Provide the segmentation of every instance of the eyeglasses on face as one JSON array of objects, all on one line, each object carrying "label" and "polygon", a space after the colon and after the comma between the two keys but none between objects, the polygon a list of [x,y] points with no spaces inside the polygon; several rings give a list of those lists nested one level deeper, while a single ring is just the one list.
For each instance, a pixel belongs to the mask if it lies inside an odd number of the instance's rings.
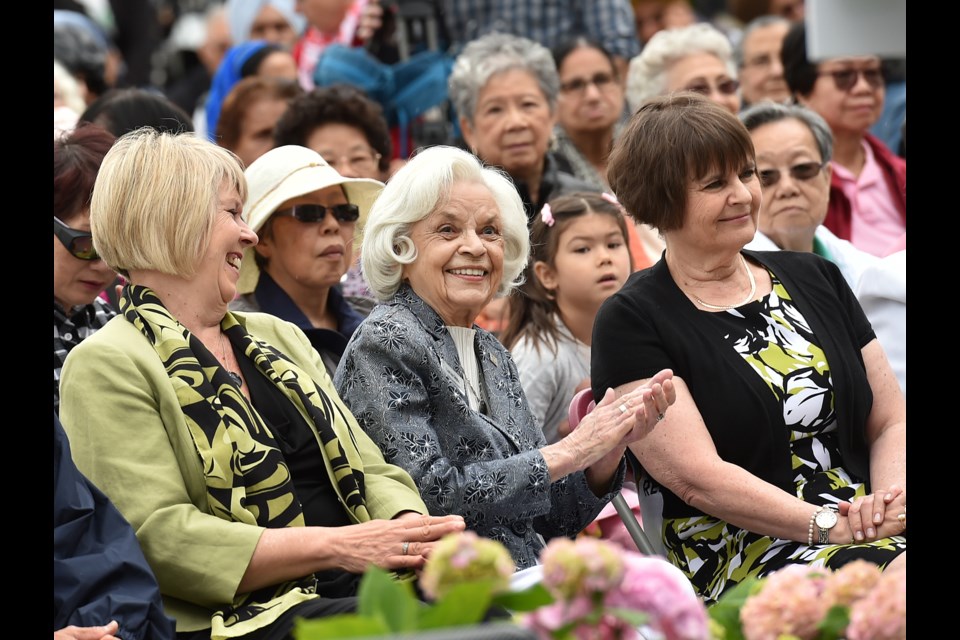
[{"label": "eyeglasses on face", "polygon": [[[794,165],[789,168],[789,174],[793,179],[803,181],[808,181],[819,175],[826,163],[809,162]],[[762,187],[767,188],[775,185],[781,180],[781,171],[777,169],[758,170],[759,179]]]},{"label": "eyeglasses on face", "polygon": [[371,150],[365,150],[363,151],[355,151],[345,154],[338,155],[331,153],[325,154],[321,154],[330,166],[336,168],[345,166],[349,167],[356,172],[369,172],[377,170],[381,154],[375,152]]},{"label": "eyeglasses on face", "polygon": [[74,230],[68,226],[55,216],[53,216],[53,229],[55,235],[71,255],[79,259],[88,261],[98,259],[99,256],[93,246],[92,235],[90,232]]},{"label": "eyeglasses on face", "polygon": [[355,222],[359,217],[359,206],[349,203],[333,205],[329,207],[316,204],[306,204],[296,205],[287,209],[275,211],[274,216],[290,216],[303,223],[314,223],[323,221],[329,210],[338,222],[344,223]]},{"label": "eyeglasses on face", "polygon": [[846,92],[851,90],[857,83],[861,74],[872,89],[878,89],[883,86],[884,80],[881,68],[870,68],[868,69],[847,69],[827,71],[821,71],[817,73],[818,77],[828,75],[832,77],[837,90]]},{"label": "eyeglasses on face", "polygon": [[611,73],[603,72],[598,72],[590,78],[576,78],[560,84],[560,90],[564,93],[582,95],[586,90],[588,86],[592,84],[602,91],[610,86],[614,82],[615,78]]},{"label": "eyeglasses on face", "polygon": [[684,90],[699,93],[708,96],[715,90],[724,95],[732,95],[736,93],[740,85],[739,81],[732,79],[726,79],[714,85],[704,82],[699,82],[693,85],[684,88]]}]

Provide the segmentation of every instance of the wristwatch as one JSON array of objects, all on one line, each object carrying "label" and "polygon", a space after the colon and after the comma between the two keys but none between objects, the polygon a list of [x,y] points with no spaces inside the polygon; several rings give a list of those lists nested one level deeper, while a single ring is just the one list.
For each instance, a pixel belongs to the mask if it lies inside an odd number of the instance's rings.
[{"label": "wristwatch", "polygon": [[832,505],[824,505],[815,517],[815,523],[818,529],[818,544],[828,544],[830,530],[838,523],[838,513]]}]

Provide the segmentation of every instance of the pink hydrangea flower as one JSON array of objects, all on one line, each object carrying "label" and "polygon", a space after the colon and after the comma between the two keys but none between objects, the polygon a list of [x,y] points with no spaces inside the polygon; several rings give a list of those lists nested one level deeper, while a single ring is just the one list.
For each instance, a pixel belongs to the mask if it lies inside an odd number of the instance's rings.
[{"label": "pink hydrangea flower", "polygon": [[879,567],[875,564],[862,559],[851,561],[827,576],[823,597],[830,607],[837,605],[849,606],[870,592],[880,579],[882,573]]},{"label": "pink hydrangea flower", "polygon": [[626,608],[645,612],[649,617],[646,625],[662,634],[666,640],[702,640],[709,638],[708,615],[705,607],[686,577],[681,571],[665,560],[653,557],[646,557],[634,552],[627,552],[622,555],[625,569],[621,588],[608,592],[605,599],[605,606]]},{"label": "pink hydrangea flower", "polygon": [[846,632],[847,640],[906,640],[906,604],[907,594],[905,569],[884,571],[871,591],[865,596],[853,603],[850,610],[850,622]]},{"label": "pink hydrangea flower", "polygon": [[504,546],[496,541],[480,537],[470,530],[459,533],[447,535],[438,542],[423,570],[420,581],[420,586],[426,596],[432,600],[436,600],[446,594],[456,584],[472,580],[489,579],[493,581],[493,594],[508,590],[511,577],[516,569],[514,561]]},{"label": "pink hydrangea flower", "polygon": [[817,626],[829,609],[829,603],[821,596],[825,588],[829,570],[798,564],[788,566],[769,575],[765,580],[761,591],[747,599],[740,611],[740,617],[744,635],[747,640],[775,640],[783,635],[791,635],[803,640],[813,640],[818,634]]},{"label": "pink hydrangea flower", "polygon": [[569,600],[581,595],[588,595],[607,592],[619,585],[623,574],[622,550],[608,541],[592,538],[582,538],[575,541],[564,538],[555,538],[545,547],[540,556],[543,567],[543,586],[559,599]]}]

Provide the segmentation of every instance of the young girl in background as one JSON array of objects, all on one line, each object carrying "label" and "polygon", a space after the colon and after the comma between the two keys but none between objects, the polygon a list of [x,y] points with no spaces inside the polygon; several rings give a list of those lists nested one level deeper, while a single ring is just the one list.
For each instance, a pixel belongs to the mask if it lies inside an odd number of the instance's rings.
[{"label": "young girl in background", "polygon": [[509,321],[501,339],[513,355],[524,391],[532,410],[541,420],[547,443],[553,443],[569,430],[567,419],[569,405],[576,391],[589,387],[590,349],[594,320],[600,305],[623,285],[632,270],[626,221],[614,195],[580,192],[557,197],[544,206],[531,228],[531,256],[525,271],[525,282],[511,296]]}]

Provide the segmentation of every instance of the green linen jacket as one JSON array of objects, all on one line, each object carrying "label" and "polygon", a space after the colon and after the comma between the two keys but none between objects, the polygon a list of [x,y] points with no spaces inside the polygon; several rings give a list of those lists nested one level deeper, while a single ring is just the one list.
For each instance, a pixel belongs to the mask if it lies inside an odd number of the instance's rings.
[{"label": "green linen jacket", "polygon": [[[225,520],[210,513],[201,463],[172,385],[159,357],[144,336],[126,319],[118,316],[71,351],[62,370],[60,417],[71,441],[75,462],[84,474],[111,499],[133,528],[160,585],[166,612],[177,620],[177,632],[210,628],[212,612],[232,601],[264,528]],[[322,361],[300,329],[267,313],[233,313],[248,332],[279,350],[300,366],[324,393],[348,415],[348,422],[337,421],[333,426],[352,466],[364,472],[366,505],[372,519],[391,519],[403,511],[428,512],[413,481],[405,470],[385,462],[380,450],[358,425],[337,394]]]}]

